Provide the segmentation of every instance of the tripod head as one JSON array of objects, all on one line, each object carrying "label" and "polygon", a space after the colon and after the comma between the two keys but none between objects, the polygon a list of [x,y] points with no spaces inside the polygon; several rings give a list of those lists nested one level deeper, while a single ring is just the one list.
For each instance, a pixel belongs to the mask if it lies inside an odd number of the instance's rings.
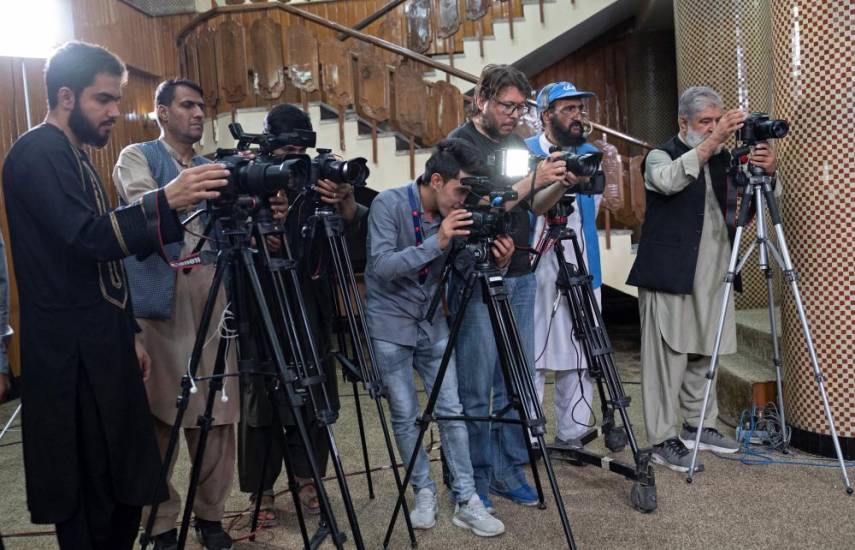
[{"label": "tripod head", "polygon": [[574,204],[575,200],[575,194],[566,191],[565,193],[561,198],[552,208],[547,211],[546,218],[546,222],[549,227],[558,226],[565,227],[570,214],[571,216],[575,210]]}]

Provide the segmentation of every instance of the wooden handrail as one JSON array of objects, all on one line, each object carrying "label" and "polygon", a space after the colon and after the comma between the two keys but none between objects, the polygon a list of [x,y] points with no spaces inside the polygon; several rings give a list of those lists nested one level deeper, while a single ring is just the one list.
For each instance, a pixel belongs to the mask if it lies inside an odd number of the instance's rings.
[{"label": "wooden handrail", "polygon": [[[377,20],[381,18],[405,2],[407,0],[392,0],[373,13],[355,24],[352,28],[355,30],[362,30]],[[336,37],[340,41],[346,41],[349,37],[347,34],[342,32]]]},{"label": "wooden handrail", "polygon": [[[313,13],[305,11],[277,0],[273,2],[257,4],[248,4],[216,7],[196,17],[183,28],[176,39],[177,44],[180,48],[187,35],[200,24],[222,14],[240,13],[273,9],[281,10],[319,25],[371,44],[385,50],[423,64],[473,84],[477,84],[478,77],[470,73],[442,63],[404,47],[326,19]],[[631,144],[647,149],[654,149],[653,145],[601,124],[592,121],[592,126],[599,131],[609,134]]]}]

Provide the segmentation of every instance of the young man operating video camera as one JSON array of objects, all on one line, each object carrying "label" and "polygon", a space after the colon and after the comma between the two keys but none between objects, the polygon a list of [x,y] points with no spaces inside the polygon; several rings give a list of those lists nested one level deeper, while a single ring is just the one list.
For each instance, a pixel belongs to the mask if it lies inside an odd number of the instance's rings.
[{"label": "young man operating video camera", "polygon": [[[472,214],[461,207],[470,190],[461,184],[461,178],[481,174],[483,167],[477,149],[462,140],[449,139],[440,143],[426,163],[424,175],[405,186],[383,192],[374,200],[369,217],[367,270],[367,316],[378,363],[387,392],[393,427],[400,454],[405,461],[411,458],[420,431],[416,419],[420,412],[414,376],[417,372],[427,392],[431,392],[449,337],[449,329],[444,319],[426,319],[427,313],[440,284],[440,273],[454,238],[468,236]],[[456,504],[453,523],[480,536],[495,536],[504,532],[504,525],[488,513],[475,488],[466,424],[462,421],[440,421],[442,445],[452,477],[452,496]],[[428,457],[423,450],[418,450],[411,480],[415,493],[415,505],[410,514],[414,528],[427,529],[434,526],[437,508],[436,485],[430,478]],[[435,412],[439,416],[460,416],[463,412],[458,393],[456,368],[453,357],[441,386]],[[492,254],[498,267],[507,266],[514,251],[513,239],[504,234],[493,241]]]}]

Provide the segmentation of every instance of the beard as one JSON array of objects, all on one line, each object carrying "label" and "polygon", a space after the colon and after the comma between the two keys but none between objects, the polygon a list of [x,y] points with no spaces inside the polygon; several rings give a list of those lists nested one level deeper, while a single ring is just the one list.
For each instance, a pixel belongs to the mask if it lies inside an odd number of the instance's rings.
[{"label": "beard", "polygon": [[550,121],[552,132],[552,137],[556,140],[557,144],[563,147],[576,147],[582,144],[586,141],[583,128],[582,123],[578,121],[572,121],[568,126],[563,126],[557,115],[554,114],[550,116]]},{"label": "beard", "polygon": [[102,134],[99,131],[100,126],[93,125],[83,114],[77,103],[70,114],[69,119],[69,127],[80,140],[83,143],[99,148],[103,147],[109,141],[110,133]]},{"label": "beard", "polygon": [[704,134],[694,132],[690,127],[686,132],[686,143],[692,148],[694,148],[701,144],[706,138],[707,136]]},{"label": "beard", "polygon": [[[707,139],[708,135],[700,133],[694,132],[691,128],[687,128],[686,132],[685,141],[688,146],[692,148],[695,148]],[[714,154],[718,154],[722,151],[724,147],[723,145],[719,145],[715,150]]]},{"label": "beard", "polygon": [[488,136],[495,141],[499,141],[503,138],[498,121],[488,112],[486,111],[481,113],[481,123],[482,129],[486,132]]}]

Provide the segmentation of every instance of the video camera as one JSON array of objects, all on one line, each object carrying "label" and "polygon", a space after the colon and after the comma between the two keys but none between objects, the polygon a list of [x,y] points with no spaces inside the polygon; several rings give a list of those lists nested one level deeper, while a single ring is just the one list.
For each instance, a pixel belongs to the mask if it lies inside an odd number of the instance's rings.
[{"label": "video camera", "polygon": [[[569,171],[578,177],[589,177],[588,181],[577,184],[568,189],[568,193],[592,195],[603,193],[605,186],[605,178],[601,168],[603,154],[599,152],[579,154],[569,152],[565,152],[563,158]],[[519,149],[503,149],[488,157],[487,161],[495,173],[508,178],[520,178],[530,173],[538,162],[547,158],[530,154],[529,150]],[[550,153],[563,150],[559,147],[551,147]]]},{"label": "video camera", "polygon": [[[273,155],[276,149],[289,145],[305,148],[314,147],[316,143],[315,133],[308,130],[297,130],[275,136],[267,134],[252,134],[244,132],[240,123],[230,123],[229,128],[232,137],[238,141],[235,149],[218,149],[215,158],[230,171],[227,185],[220,189],[219,203],[229,203],[244,195],[267,198],[283,190],[299,194],[312,188],[319,179],[327,179],[337,183],[348,183],[355,186],[365,185],[369,172],[366,158],[342,160],[333,155],[329,149],[318,149],[318,155],[313,159],[304,154]],[[253,160],[241,154],[248,151],[256,154]]]},{"label": "video camera", "polygon": [[[513,231],[512,215],[505,209],[504,203],[518,199],[517,192],[510,190],[489,191],[490,178],[485,176],[470,176],[460,179],[461,185],[470,187],[471,191],[464,203],[464,207],[471,215],[472,224],[468,228],[470,232],[468,240],[472,242],[495,239],[498,235],[509,234]],[[482,197],[489,199],[487,204],[481,204]]]}]

